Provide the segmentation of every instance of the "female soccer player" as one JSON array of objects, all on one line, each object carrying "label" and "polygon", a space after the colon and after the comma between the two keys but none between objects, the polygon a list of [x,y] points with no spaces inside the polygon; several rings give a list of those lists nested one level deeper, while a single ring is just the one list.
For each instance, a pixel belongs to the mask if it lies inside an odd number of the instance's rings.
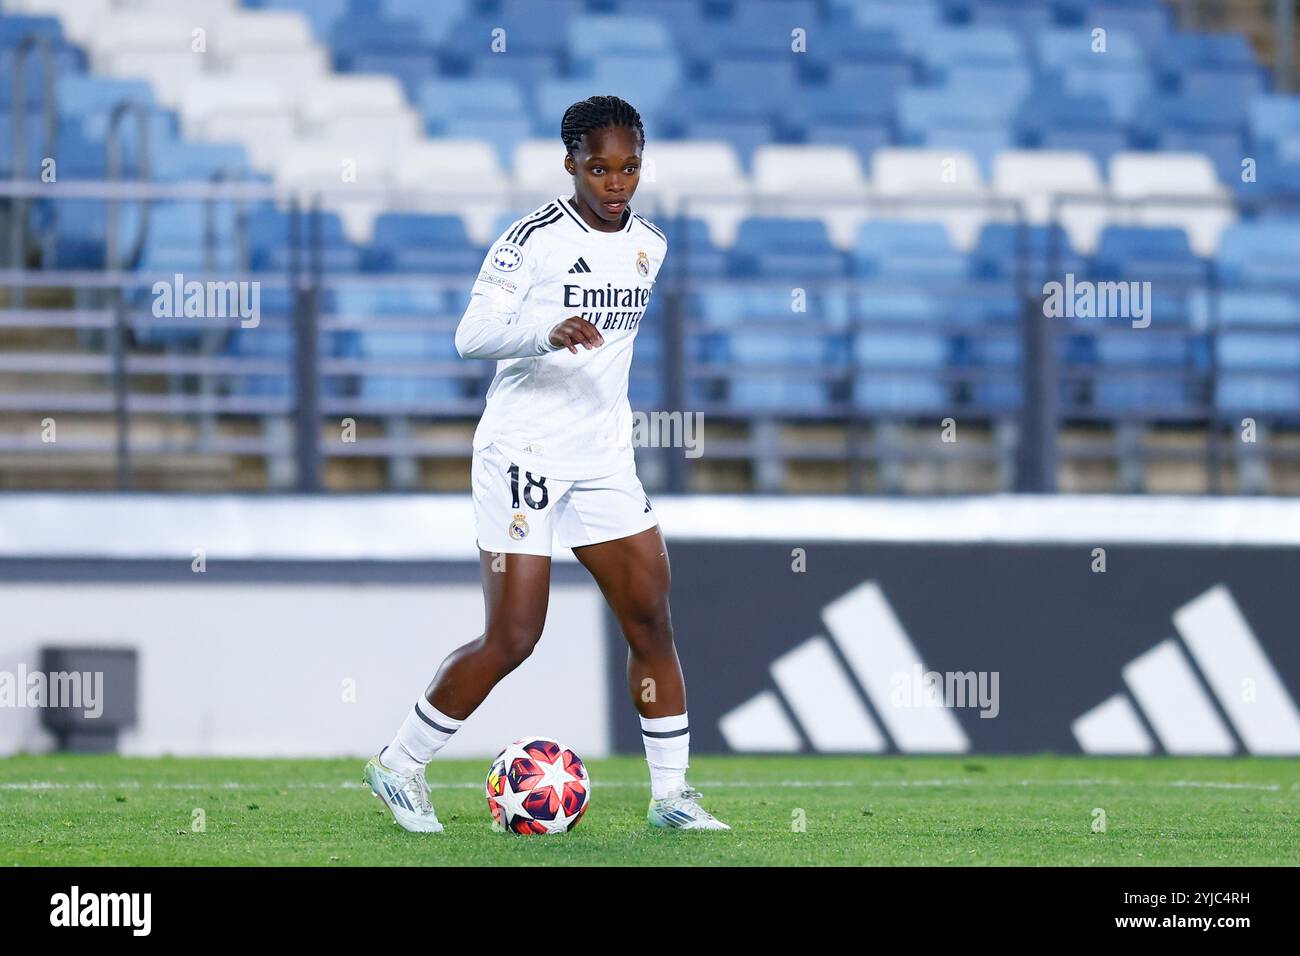
[{"label": "female soccer player", "polygon": [[473,443],[472,484],[486,611],[485,633],[449,654],[391,743],[366,765],[365,779],[407,831],[440,832],[423,770],[503,677],[524,662],[541,636],[548,602],[553,532],[592,574],[620,624],[629,646],[628,685],[640,718],[651,779],[650,824],[675,829],[730,829],[699,806],[700,793],[686,784],[689,738],[684,682],[673,641],[668,598],[670,576],[666,545],[635,470],[628,379],[635,335],[668,247],[664,233],[628,206],[638,184],[645,131],[637,110],[616,96],[594,96],[570,106],[561,123],[565,170],[573,177],[574,194],[547,203],[511,225],[487,254],[455,338],[461,357],[499,360]]}]

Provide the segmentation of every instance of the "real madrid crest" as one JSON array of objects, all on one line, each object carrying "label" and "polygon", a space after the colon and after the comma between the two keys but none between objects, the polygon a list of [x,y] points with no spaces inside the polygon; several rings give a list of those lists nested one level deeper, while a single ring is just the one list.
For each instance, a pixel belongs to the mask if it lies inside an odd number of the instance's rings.
[{"label": "real madrid crest", "polygon": [[638,249],[636,264],[637,271],[643,277],[648,277],[649,267],[648,257],[645,251]]},{"label": "real madrid crest", "polygon": [[522,513],[515,513],[509,527],[509,533],[512,539],[517,540],[521,540],[527,536],[529,529],[527,521],[525,517]]}]

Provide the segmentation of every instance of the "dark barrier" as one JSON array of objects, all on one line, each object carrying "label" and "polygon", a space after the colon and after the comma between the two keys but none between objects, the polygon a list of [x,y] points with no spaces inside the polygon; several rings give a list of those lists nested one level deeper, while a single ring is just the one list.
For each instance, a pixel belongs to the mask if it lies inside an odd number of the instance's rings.
[{"label": "dark barrier", "polygon": [[[1023,545],[771,544],[671,542],[673,627],[686,676],[694,752],[988,752],[1300,754],[1300,642],[1296,624],[1300,610],[1300,550],[1262,547]],[[612,723],[617,751],[640,752],[639,730],[627,700],[623,653],[610,655]],[[622,643],[611,621],[611,640]]]}]

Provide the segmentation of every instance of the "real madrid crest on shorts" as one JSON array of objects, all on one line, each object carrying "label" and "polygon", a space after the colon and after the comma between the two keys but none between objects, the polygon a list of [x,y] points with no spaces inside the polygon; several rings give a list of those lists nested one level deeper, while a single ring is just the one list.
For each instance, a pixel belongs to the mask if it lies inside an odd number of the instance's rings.
[{"label": "real madrid crest on shorts", "polygon": [[648,257],[645,251],[638,249],[636,264],[637,271],[643,277],[648,277],[649,267]]},{"label": "real madrid crest on shorts", "polygon": [[512,539],[517,540],[521,540],[527,536],[529,529],[527,521],[525,517],[522,513],[515,513],[509,527],[509,533]]},{"label": "real madrid crest on shorts", "polygon": [[522,263],[523,255],[522,250],[512,242],[501,242],[491,251],[491,263],[494,269],[503,272],[511,272],[517,270]]}]

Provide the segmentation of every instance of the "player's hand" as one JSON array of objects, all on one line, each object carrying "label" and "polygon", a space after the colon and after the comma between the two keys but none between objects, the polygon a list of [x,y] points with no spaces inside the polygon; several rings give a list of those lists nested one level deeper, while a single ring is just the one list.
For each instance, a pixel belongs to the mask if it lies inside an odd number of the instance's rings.
[{"label": "player's hand", "polygon": [[577,355],[577,345],[581,344],[588,350],[603,344],[604,340],[599,330],[591,323],[579,316],[571,316],[558,325],[550,332],[549,341],[552,346],[565,348]]}]

